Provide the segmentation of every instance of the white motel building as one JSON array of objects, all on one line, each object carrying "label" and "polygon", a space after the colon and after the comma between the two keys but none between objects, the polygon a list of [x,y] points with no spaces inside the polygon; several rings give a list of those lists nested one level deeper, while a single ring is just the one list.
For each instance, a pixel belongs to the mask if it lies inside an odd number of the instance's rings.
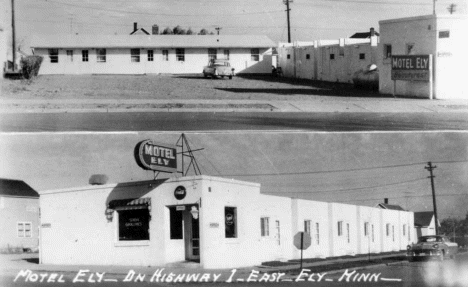
[{"label": "white motel building", "polygon": [[271,73],[272,57],[272,48],[276,44],[265,35],[61,35],[39,35],[32,38],[31,44],[34,54],[44,57],[39,74],[164,74],[179,74],[202,73],[203,67],[207,65],[210,59],[224,59],[229,60],[236,73]]},{"label": "white motel building", "polygon": [[300,231],[308,232],[313,242],[304,253],[304,258],[324,257],[373,253],[404,250],[408,244],[415,241],[413,212],[372,207],[314,201],[267,195],[260,193],[260,184],[223,178],[200,175],[147,181],[87,186],[78,188],[44,191],[40,195],[41,223],[40,262],[46,264],[136,265],[147,266],[163,266],[167,264],[186,261],[199,262],[201,268],[212,269],[254,266],[266,261],[300,258],[300,251],[293,246],[293,236]]}]

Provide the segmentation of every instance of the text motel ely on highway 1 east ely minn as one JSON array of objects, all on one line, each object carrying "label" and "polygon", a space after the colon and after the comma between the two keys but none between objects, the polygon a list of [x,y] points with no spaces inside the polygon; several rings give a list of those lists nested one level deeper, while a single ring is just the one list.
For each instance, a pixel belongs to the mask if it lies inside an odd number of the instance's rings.
[{"label": "text motel ely on highway 1 east ely minn", "polygon": [[[261,194],[260,184],[211,176],[196,175],[171,177],[167,179],[111,184],[93,185],[77,188],[43,191],[40,196],[41,222],[40,262],[46,264],[64,264],[121,265],[162,266],[173,262],[190,261],[199,262],[201,268],[230,268],[257,265],[264,261],[300,258],[300,251],[293,246],[294,235],[301,230],[310,233],[312,244],[304,253],[304,258],[350,255],[371,252],[382,252],[404,250],[408,244],[415,241],[413,212],[288,198]],[[177,172],[177,148],[147,140],[138,143],[135,149],[135,158],[139,166],[148,170]]]}]

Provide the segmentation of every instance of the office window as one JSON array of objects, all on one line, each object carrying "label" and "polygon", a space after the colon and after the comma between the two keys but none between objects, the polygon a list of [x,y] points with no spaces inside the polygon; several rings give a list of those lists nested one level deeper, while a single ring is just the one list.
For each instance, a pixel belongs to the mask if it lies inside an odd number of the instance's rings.
[{"label": "office window", "polygon": [[384,58],[391,58],[392,54],[392,45],[388,44],[385,44],[384,47],[384,52],[383,50],[384,56]]},{"label": "office window", "polygon": [[88,62],[89,58],[89,54],[88,50],[82,50],[82,62]]},{"label": "office window", "polygon": [[154,61],[154,51],[152,50],[148,50],[147,53],[147,60],[150,61]]},{"label": "office window", "polygon": [[260,57],[259,55],[260,53],[258,48],[255,48],[251,49],[251,61],[259,61]]},{"label": "office window", "polygon": [[390,236],[390,224],[386,224],[386,235],[387,237]]},{"label": "office window", "polygon": [[51,64],[52,63],[58,63],[58,49],[50,49],[48,51]]},{"label": "office window", "polygon": [[362,60],[366,59],[365,58],[365,53],[360,53],[359,55],[359,59]]},{"label": "office window", "polygon": [[163,61],[169,61],[169,51],[167,50],[162,50]]},{"label": "office window", "polygon": [[235,207],[225,207],[225,237],[228,238],[237,238],[237,208]]},{"label": "office window", "polygon": [[331,53],[333,54],[330,54],[330,60],[334,60],[335,58],[335,54]]},{"label": "office window", "polygon": [[183,215],[182,211],[178,211],[175,207],[171,207],[169,208],[170,214],[170,239],[183,239]]},{"label": "office window", "polygon": [[32,237],[32,232],[31,223],[29,222],[19,222],[17,225],[17,236],[20,237]]},{"label": "office window", "polygon": [[374,225],[372,225],[372,241],[373,243],[375,238],[374,235]]},{"label": "office window", "polygon": [[347,242],[350,243],[350,225],[351,224],[347,223]]},{"label": "office window", "polygon": [[131,49],[131,62],[140,62],[140,49]]},{"label": "office window", "polygon": [[369,224],[370,223],[366,222],[364,224],[364,236],[368,236],[369,234]]},{"label": "office window", "polygon": [[179,61],[185,61],[185,49],[181,48],[177,49],[176,50],[176,60]]},{"label": "office window", "polygon": [[264,237],[269,236],[269,218],[267,217],[262,217],[261,220],[261,236]]},{"label": "office window", "polygon": [[315,236],[317,246],[318,245],[320,244],[320,232],[319,223],[316,223]]},{"label": "office window", "polygon": [[311,221],[309,220],[305,220],[304,223],[304,232],[310,235],[311,233]]},{"label": "office window", "polygon": [[118,225],[119,230],[118,233],[119,237],[119,241],[130,241],[149,240],[149,220],[150,216],[148,207],[136,209],[129,209],[117,210],[119,219],[118,221],[119,227]]},{"label": "office window", "polygon": [[338,221],[338,226],[337,224],[338,232],[338,236],[342,236],[343,234],[343,223],[342,221]]},{"label": "office window", "polygon": [[309,60],[310,60],[310,54],[306,54],[306,59]]},{"label": "office window", "polygon": [[96,49],[97,58],[97,62],[106,62],[106,49]]},{"label": "office window", "polygon": [[217,58],[217,49],[209,48],[208,51],[208,59],[211,60],[216,60]]},{"label": "office window", "polygon": [[73,50],[66,50],[67,58],[69,62],[73,62]]},{"label": "office window", "polygon": [[406,224],[404,224],[403,227],[403,236],[406,236]]},{"label": "office window", "polygon": [[226,60],[230,60],[230,50],[226,49],[224,51],[224,59]]}]

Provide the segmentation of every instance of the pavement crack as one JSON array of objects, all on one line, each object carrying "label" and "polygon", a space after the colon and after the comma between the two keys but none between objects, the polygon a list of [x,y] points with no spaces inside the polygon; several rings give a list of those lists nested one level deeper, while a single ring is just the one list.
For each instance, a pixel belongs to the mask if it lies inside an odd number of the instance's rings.
[{"label": "pavement crack", "polygon": [[300,111],[303,112],[303,110],[302,110],[293,104],[291,103],[288,104]]}]

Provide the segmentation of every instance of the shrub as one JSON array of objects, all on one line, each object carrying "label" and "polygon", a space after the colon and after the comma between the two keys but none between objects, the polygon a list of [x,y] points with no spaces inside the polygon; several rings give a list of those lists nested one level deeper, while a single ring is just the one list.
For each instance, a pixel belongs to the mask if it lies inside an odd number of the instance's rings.
[{"label": "shrub", "polygon": [[40,56],[26,56],[21,59],[22,74],[24,78],[29,80],[37,76],[42,62],[44,57]]}]

